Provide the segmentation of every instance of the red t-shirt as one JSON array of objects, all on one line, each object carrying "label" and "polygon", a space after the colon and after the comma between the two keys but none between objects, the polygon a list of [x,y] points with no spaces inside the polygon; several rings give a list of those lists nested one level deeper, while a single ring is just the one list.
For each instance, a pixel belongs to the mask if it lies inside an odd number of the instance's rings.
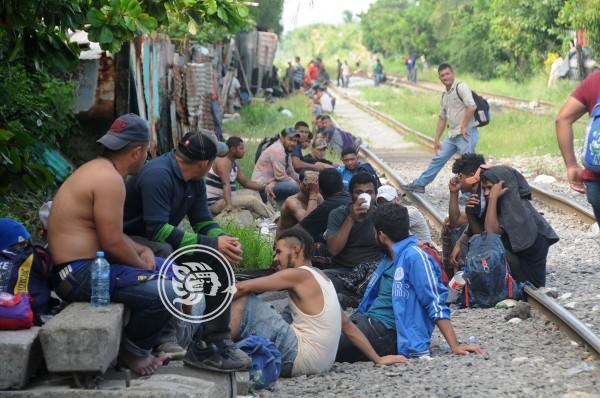
[{"label": "red t-shirt", "polygon": [[[596,71],[585,79],[575,90],[571,95],[575,99],[584,104],[590,115],[600,96],[600,71]],[[587,169],[585,169],[583,173],[583,180],[600,181],[600,173],[595,173]]]},{"label": "red t-shirt", "polygon": [[318,77],[318,68],[313,64],[309,64],[307,67],[307,71],[309,76],[312,81],[316,80]]}]

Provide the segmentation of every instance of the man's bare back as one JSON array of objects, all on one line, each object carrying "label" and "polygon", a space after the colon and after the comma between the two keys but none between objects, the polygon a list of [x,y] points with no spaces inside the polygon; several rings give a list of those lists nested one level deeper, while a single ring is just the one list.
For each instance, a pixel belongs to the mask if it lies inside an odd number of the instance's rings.
[{"label": "man's bare back", "polygon": [[308,198],[300,192],[287,198],[284,202],[281,208],[281,213],[278,227],[278,231],[282,231],[288,228],[295,226],[300,220],[297,219],[297,214],[300,212],[305,212],[308,204]]},{"label": "man's bare back", "polygon": [[75,171],[61,186],[54,199],[48,222],[48,238],[49,248],[53,259],[56,264],[61,264],[77,260],[94,258],[96,253],[100,248],[98,232],[96,228],[97,213],[103,209],[99,207],[105,207],[105,212],[109,208],[116,212],[113,218],[114,222],[120,222],[120,228],[122,232],[122,216],[125,194],[125,186],[122,178],[115,168],[111,161],[105,158],[98,158],[86,163]]}]

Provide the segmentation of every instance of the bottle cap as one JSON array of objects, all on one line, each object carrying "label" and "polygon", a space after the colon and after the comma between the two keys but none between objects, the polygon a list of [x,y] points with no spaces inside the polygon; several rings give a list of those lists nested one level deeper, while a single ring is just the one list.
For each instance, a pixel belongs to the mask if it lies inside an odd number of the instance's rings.
[{"label": "bottle cap", "polygon": [[97,251],[96,256],[97,257],[105,257],[105,255],[103,251]]}]

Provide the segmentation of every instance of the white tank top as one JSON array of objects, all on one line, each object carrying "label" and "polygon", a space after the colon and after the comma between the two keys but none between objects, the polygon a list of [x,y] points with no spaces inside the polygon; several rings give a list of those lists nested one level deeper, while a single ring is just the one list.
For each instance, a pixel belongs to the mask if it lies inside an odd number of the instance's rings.
[{"label": "white tank top", "polygon": [[341,334],[341,309],[333,283],[325,278],[316,270],[308,266],[302,266],[298,268],[310,271],[322,290],[324,305],[322,311],[316,315],[308,315],[302,312],[290,298],[290,304],[293,320],[291,326],[297,338],[297,353],[292,372],[293,376],[305,374],[316,374],[328,371],[334,363]]}]

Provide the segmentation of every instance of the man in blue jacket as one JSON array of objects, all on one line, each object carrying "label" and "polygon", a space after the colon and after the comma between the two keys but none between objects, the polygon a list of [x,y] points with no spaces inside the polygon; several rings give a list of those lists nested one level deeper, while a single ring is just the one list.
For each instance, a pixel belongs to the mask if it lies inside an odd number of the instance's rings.
[{"label": "man in blue jacket", "polygon": [[[376,209],[373,218],[378,241],[386,253],[371,277],[368,287],[356,313],[352,315],[351,319],[365,335],[379,355],[400,354],[410,358],[429,355],[430,340],[435,324],[440,329],[454,354],[482,353],[480,347],[474,344],[466,345],[459,344],[450,321],[450,310],[445,303],[447,296],[447,288],[441,283],[439,267],[416,245],[416,237],[409,235],[409,221],[407,208],[398,204],[386,204]],[[336,361],[345,362],[368,361],[361,353],[354,349],[346,338],[342,335]]]},{"label": "man in blue jacket", "polygon": [[337,170],[342,176],[344,188],[344,192],[349,192],[349,183],[353,176],[360,172],[366,172],[373,176],[375,180],[375,188],[376,190],[382,185],[373,167],[369,163],[360,161],[358,155],[358,149],[353,147],[345,147],[341,153],[341,158],[343,165],[338,166]]}]

